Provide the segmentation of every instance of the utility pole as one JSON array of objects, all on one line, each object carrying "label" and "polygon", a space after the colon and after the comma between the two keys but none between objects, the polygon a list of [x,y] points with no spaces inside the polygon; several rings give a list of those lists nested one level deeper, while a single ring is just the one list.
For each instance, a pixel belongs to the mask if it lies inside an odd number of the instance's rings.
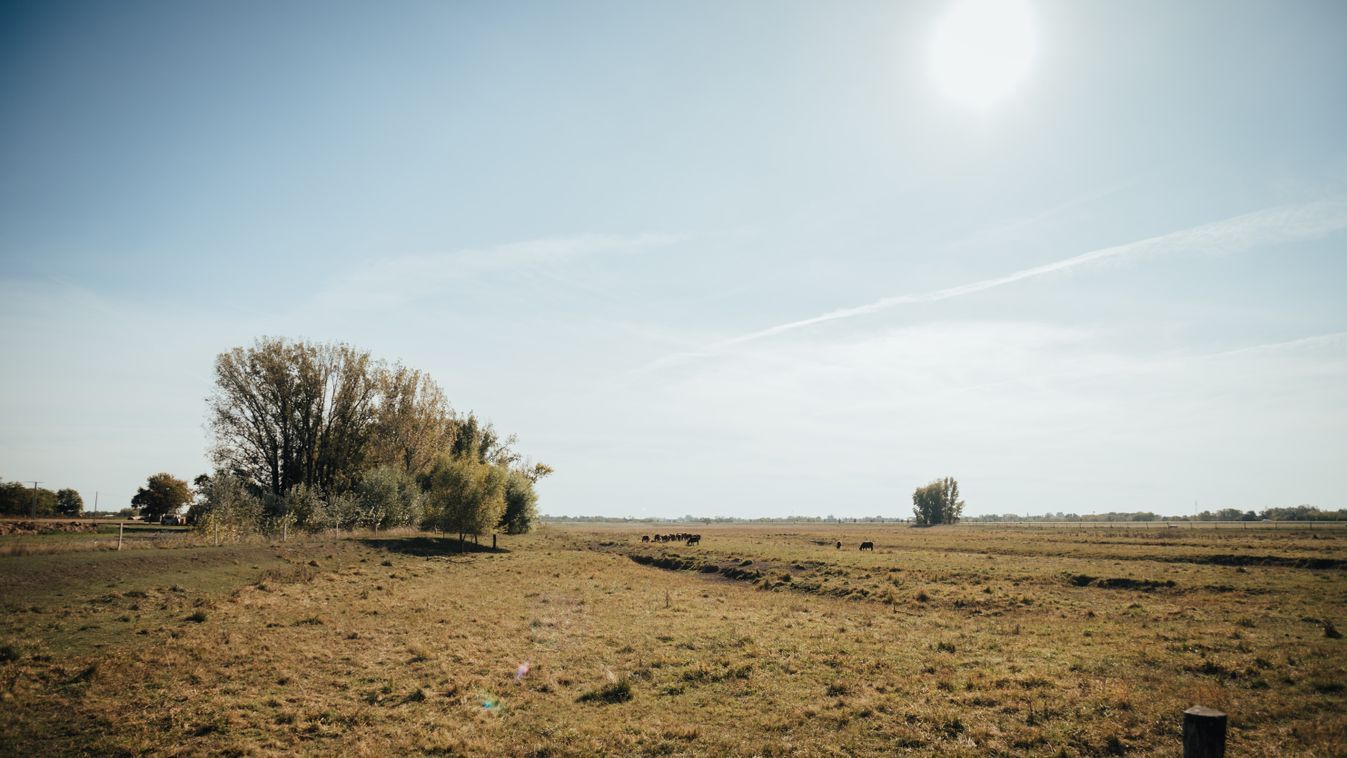
[{"label": "utility pole", "polygon": [[37,485],[43,482],[38,481],[33,481],[33,496],[30,511],[30,515],[32,518],[36,518],[37,494]]}]

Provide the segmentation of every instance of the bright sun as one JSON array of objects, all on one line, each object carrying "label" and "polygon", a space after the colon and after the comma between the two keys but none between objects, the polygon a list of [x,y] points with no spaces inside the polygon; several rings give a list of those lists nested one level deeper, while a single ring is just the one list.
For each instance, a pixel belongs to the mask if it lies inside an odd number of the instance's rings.
[{"label": "bright sun", "polygon": [[977,109],[986,108],[1004,99],[1015,91],[1028,72],[1034,56],[1036,42],[1029,9],[1023,0],[958,0],[936,29],[931,52],[931,67],[935,82],[942,93],[958,103]]}]

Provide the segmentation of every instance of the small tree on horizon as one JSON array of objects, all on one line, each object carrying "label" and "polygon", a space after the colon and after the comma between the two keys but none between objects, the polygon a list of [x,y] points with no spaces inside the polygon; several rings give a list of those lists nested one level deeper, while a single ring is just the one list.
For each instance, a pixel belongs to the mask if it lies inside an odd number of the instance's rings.
[{"label": "small tree on horizon", "polygon": [[139,489],[131,504],[140,510],[142,517],[151,521],[160,519],[163,515],[175,512],[192,501],[192,494],[186,482],[167,473],[162,472],[149,477],[146,486]]},{"label": "small tree on horizon", "polygon": [[950,477],[935,480],[924,486],[916,489],[913,494],[914,515],[918,526],[930,526],[943,523],[948,524],[956,523],[961,517],[965,502],[959,499],[958,481]]},{"label": "small tree on horizon", "polygon": [[64,516],[78,516],[82,514],[83,510],[83,502],[82,498],[78,492],[69,488],[59,490],[56,494],[56,512]]}]

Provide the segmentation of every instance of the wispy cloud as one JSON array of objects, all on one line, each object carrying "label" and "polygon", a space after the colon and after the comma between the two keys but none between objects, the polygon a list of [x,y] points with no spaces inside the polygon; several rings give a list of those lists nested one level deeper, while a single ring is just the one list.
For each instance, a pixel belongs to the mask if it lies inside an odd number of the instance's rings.
[{"label": "wispy cloud", "polygon": [[370,308],[386,308],[435,295],[454,283],[469,277],[504,271],[526,270],[554,272],[592,254],[629,253],[672,244],[682,239],[681,235],[646,233],[632,236],[593,234],[544,238],[484,248],[459,250],[454,252],[403,256],[378,260],[348,272],[329,285],[316,299],[319,305]]},{"label": "wispy cloud", "polygon": [[1117,259],[1193,252],[1232,253],[1272,244],[1319,237],[1347,227],[1347,198],[1333,198],[1306,204],[1274,207],[1134,242],[1095,250],[1054,262],[1021,270],[1002,276],[926,292],[895,295],[857,306],[842,308],[808,318],[783,323],[716,342],[699,351],[680,353],[663,357],[646,368],[655,368],[697,357],[712,355],[737,346],[819,324],[876,313],[904,305],[935,302],[970,295],[1046,275]]}]

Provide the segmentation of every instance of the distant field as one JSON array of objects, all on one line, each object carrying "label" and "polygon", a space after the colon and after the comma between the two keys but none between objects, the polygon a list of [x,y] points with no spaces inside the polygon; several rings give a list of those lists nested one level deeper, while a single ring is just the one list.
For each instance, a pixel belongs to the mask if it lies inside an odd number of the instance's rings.
[{"label": "distant field", "polygon": [[116,550],[120,540],[123,549],[188,545],[193,542],[190,529],[186,527],[104,519],[41,518],[36,519],[16,518],[0,518],[0,526],[20,524],[35,524],[42,531],[62,529],[72,524],[77,524],[91,531],[56,531],[38,534],[0,532],[0,556],[24,555],[89,550]]},{"label": "distant field", "polygon": [[[1322,528],[1088,529],[977,526],[929,529],[859,524],[840,526],[549,525],[526,537],[501,539],[502,552],[457,553],[454,540],[407,536],[293,540],[283,545],[207,546],[0,556],[0,753],[114,753],[401,754],[405,753],[850,755],[910,752],[947,755],[1176,755],[1180,750],[1181,712],[1199,702],[1230,714],[1230,755],[1347,755],[1347,649],[1336,630],[1347,630],[1347,530]],[[702,545],[643,544],[642,533],[699,531]]]}]

